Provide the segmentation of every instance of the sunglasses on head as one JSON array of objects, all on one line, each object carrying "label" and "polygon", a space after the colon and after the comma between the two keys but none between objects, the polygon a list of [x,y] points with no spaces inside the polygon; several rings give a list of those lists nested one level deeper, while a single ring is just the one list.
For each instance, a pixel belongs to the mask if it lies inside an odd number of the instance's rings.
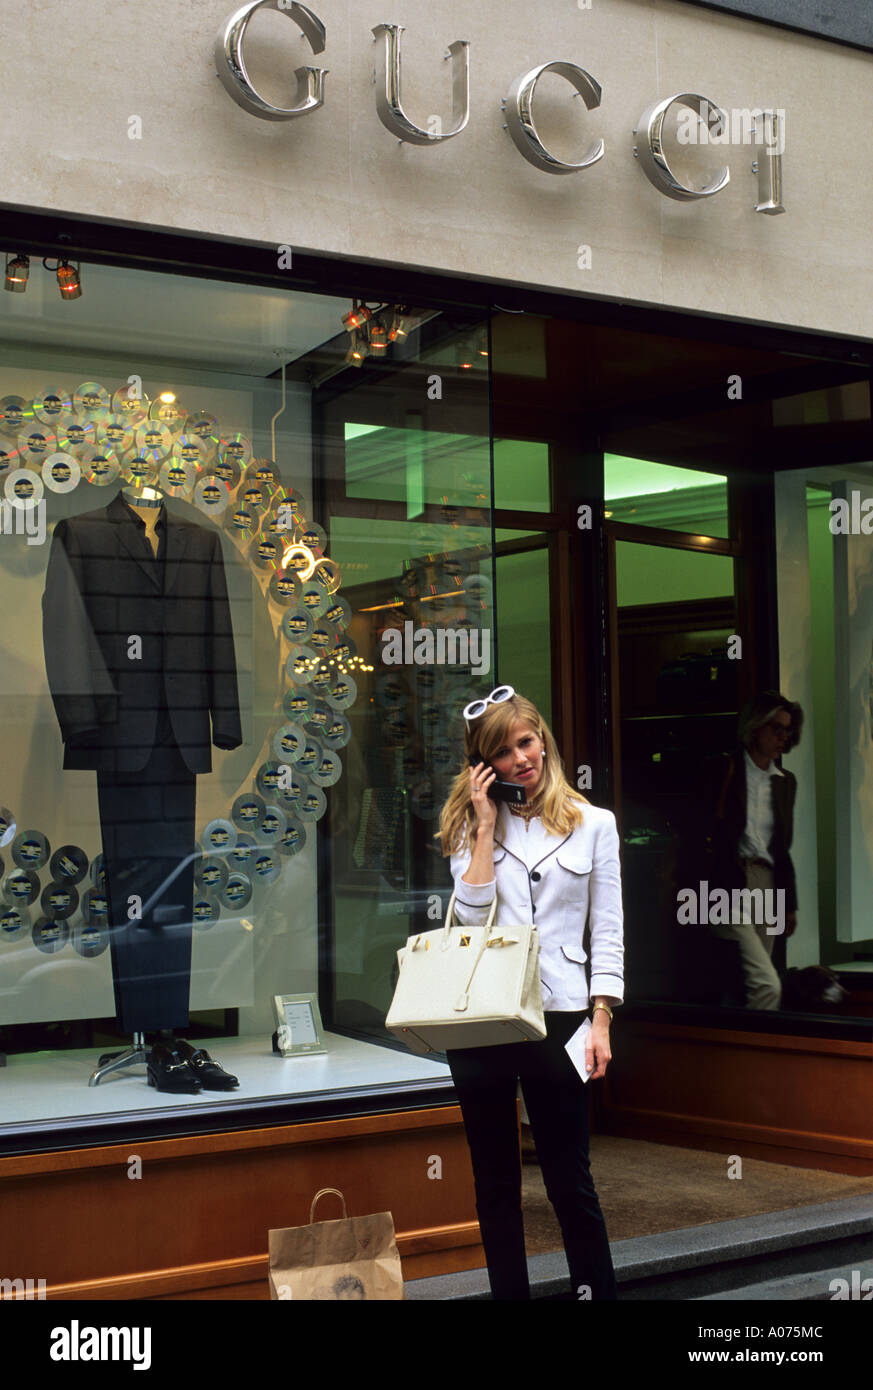
[{"label": "sunglasses on head", "polygon": [[464,708],[463,715],[468,728],[471,720],[481,716],[485,711],[488,705],[492,703],[499,704],[511,699],[515,694],[515,689],[507,684],[494,689],[487,697],[473,701]]}]

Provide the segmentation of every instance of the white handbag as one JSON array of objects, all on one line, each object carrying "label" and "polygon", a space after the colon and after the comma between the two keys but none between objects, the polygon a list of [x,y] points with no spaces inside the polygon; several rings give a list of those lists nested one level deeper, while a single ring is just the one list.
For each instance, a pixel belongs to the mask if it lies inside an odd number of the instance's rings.
[{"label": "white handbag", "polygon": [[493,926],[498,903],[496,893],[485,926],[451,927],[456,893],[451,894],[444,927],[410,937],[398,953],[400,974],[385,1025],[416,1053],[543,1039],[546,1035],[539,970],[539,936],[534,924],[515,925],[506,930]]}]

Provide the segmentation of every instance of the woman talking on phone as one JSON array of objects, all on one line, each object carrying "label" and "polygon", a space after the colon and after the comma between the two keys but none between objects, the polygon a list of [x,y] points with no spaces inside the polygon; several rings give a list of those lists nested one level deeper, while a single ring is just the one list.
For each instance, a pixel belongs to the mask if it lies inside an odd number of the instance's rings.
[{"label": "woman talking on phone", "polygon": [[[606,1228],[589,1168],[589,1092],[564,1047],[592,1010],[586,1061],[590,1080],[604,1076],[611,1057],[610,1030],[612,1007],[623,999],[623,947],[619,844],[614,814],[587,802],[567,781],[554,737],[533,703],[505,685],[465,707],[465,768],[457,776],[441,813],[440,832],[443,855],[450,855],[456,895],[455,920],[460,926],[484,924],[496,892],[499,927],[533,922],[537,929],[546,1039],[448,1051],[446,1055],[462,1111],[472,1161],[477,1209],[493,1299],[530,1299],[521,1203],[521,1170],[515,1099],[519,1078],[547,1193],[560,1224],[575,1298],[616,1299],[616,1286]],[[519,806],[495,798],[494,786],[501,783],[525,788],[526,798]],[[590,937],[590,992],[583,938],[587,921]]]}]

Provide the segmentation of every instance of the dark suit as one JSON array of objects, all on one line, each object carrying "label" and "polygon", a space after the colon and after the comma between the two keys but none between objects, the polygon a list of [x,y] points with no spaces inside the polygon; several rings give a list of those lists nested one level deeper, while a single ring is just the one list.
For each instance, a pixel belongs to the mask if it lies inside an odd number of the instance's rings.
[{"label": "dark suit", "polygon": [[[708,768],[705,782],[701,823],[711,836],[712,858],[708,873],[710,888],[743,889],[746,885],[745,869],[738,853],[747,818],[747,794],[744,750],[742,746],[731,758],[720,758]],[[793,811],[796,794],[796,779],[791,772],[781,769],[783,775],[770,778],[773,816],[773,829],[768,848],[773,864],[774,889],[785,891],[785,912],[797,911],[797,899],[795,870],[789,853],[793,834]],[[719,804],[729,765],[733,761],[733,772],[723,797],[723,813],[719,815]]]},{"label": "dark suit", "polygon": [[188,1023],[196,773],[211,771],[211,742],[229,750],[242,742],[232,627],[219,535],[162,509],[157,523],[158,551],[153,555],[142,521],[119,493],[108,506],[58,523],[53,536],[43,599],[43,625],[46,671],[65,746],[64,768],[96,769],[104,857],[112,927],[110,935],[117,1013],[125,1032],[185,1027]]}]

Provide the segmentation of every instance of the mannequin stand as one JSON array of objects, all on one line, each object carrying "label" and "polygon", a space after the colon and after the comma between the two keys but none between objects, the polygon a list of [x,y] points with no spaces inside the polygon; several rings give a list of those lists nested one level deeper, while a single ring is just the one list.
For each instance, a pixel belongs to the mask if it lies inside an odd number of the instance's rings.
[{"label": "mannequin stand", "polygon": [[117,1071],[124,1070],[132,1066],[147,1063],[149,1052],[146,1045],[144,1032],[134,1032],[132,1046],[128,1049],[118,1054],[106,1054],[100,1058],[98,1066],[92,1074],[88,1083],[89,1087],[97,1086],[104,1077]]}]

